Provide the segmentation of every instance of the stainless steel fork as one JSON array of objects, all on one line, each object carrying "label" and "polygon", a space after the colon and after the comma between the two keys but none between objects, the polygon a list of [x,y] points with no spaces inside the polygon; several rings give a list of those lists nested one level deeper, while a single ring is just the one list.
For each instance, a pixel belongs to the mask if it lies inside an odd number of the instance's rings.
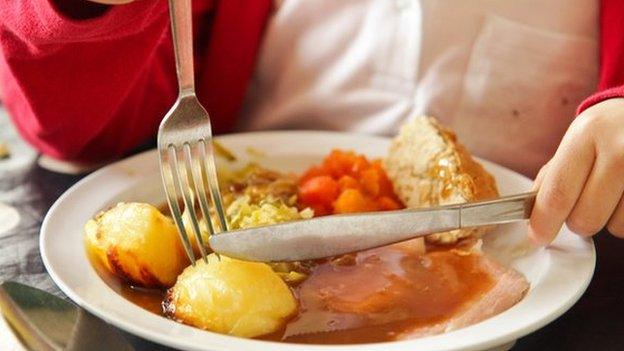
[{"label": "stainless steel fork", "polygon": [[[181,201],[190,214],[191,226],[203,259],[206,260],[207,252],[194,207],[195,199],[199,200],[200,209],[211,235],[218,231],[227,231],[227,225],[223,209],[215,166],[211,126],[209,115],[195,95],[193,61],[191,0],[169,0],[169,5],[179,91],[178,99],[161,122],[158,133],[158,146],[160,162],[160,169],[168,204],[177,227],[185,250],[192,264],[195,264],[195,256],[182,218]],[[217,223],[212,223],[207,192],[208,190],[218,218]]]}]

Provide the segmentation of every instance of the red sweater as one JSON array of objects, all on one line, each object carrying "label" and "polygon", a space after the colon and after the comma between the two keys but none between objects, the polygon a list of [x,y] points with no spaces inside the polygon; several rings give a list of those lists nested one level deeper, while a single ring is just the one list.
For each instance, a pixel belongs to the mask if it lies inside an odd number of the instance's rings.
[{"label": "red sweater", "polygon": [[[22,136],[45,154],[61,159],[94,160],[118,157],[155,135],[160,121],[176,99],[177,87],[167,4],[165,0],[137,1],[127,5],[113,6],[94,18],[83,20],[68,18],[54,6],[54,0],[0,0],[0,85],[4,104]],[[193,0],[193,6],[197,95],[211,115],[215,132],[225,132],[232,128],[255,64],[255,59],[264,26],[271,8],[271,0]],[[77,6],[96,6],[83,1]]]},{"label": "red sweater", "polygon": [[601,0],[600,21],[600,28],[601,32],[600,37],[601,50],[600,69],[600,77],[598,91],[583,102],[579,107],[578,112],[581,112],[587,108],[606,99],[618,97],[624,97],[624,1],[620,0]]},{"label": "red sweater", "polygon": [[[76,20],[66,17],[52,5],[52,0],[0,0],[0,84],[5,105],[21,134],[42,152],[54,157],[65,159],[92,160],[118,157],[155,135],[159,122],[175,100],[177,88],[166,0],[140,1],[110,8],[104,13],[89,20]],[[214,129],[217,133],[230,131],[240,108],[248,82],[251,76],[263,28],[271,8],[271,0],[194,0],[194,15],[196,50],[195,64],[198,96],[211,115]],[[599,92],[580,105],[580,110],[605,99],[624,95],[624,0],[601,0],[601,75]]]}]

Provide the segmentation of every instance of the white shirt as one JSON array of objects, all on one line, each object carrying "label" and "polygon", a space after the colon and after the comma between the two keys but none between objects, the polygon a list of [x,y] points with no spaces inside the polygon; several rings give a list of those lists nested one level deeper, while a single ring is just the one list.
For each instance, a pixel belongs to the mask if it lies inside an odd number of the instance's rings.
[{"label": "white shirt", "polygon": [[550,157],[574,115],[575,106],[594,89],[597,73],[598,0],[283,0],[267,27],[255,75],[246,101],[240,130],[276,129],[325,129],[391,135],[408,119],[424,114],[435,116],[456,131],[460,141],[476,154],[530,175],[534,174]]}]

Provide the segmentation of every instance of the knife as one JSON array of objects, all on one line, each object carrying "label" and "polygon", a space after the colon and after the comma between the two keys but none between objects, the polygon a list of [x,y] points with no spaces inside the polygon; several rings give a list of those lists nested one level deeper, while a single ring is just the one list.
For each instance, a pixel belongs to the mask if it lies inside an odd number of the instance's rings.
[{"label": "knife", "polygon": [[327,216],[247,229],[231,231],[213,235],[208,239],[212,250],[219,254],[244,260],[269,262],[276,261],[292,261],[324,258],[363,250],[386,245],[434,233],[464,228],[499,224],[529,219],[535,199],[535,191],[486,201],[459,204],[430,208]]},{"label": "knife", "polygon": [[5,282],[0,285],[0,311],[21,341],[31,350],[63,350],[78,351],[87,350],[91,351],[106,350],[133,351],[134,347],[119,334],[114,328],[73,304],[44,291],[14,282]]}]

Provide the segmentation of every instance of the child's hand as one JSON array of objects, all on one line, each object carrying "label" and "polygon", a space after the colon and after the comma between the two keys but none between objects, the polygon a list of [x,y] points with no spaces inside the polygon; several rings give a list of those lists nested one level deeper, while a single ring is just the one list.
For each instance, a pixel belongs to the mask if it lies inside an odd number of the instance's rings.
[{"label": "child's hand", "polygon": [[553,240],[564,222],[573,231],[585,236],[593,235],[605,226],[613,235],[624,238],[624,201],[622,197],[624,189],[624,99],[618,98],[604,101],[582,112],[569,127],[554,156],[541,170],[536,178],[535,187],[538,191],[537,199],[530,219],[529,236],[534,242],[545,245]]}]

